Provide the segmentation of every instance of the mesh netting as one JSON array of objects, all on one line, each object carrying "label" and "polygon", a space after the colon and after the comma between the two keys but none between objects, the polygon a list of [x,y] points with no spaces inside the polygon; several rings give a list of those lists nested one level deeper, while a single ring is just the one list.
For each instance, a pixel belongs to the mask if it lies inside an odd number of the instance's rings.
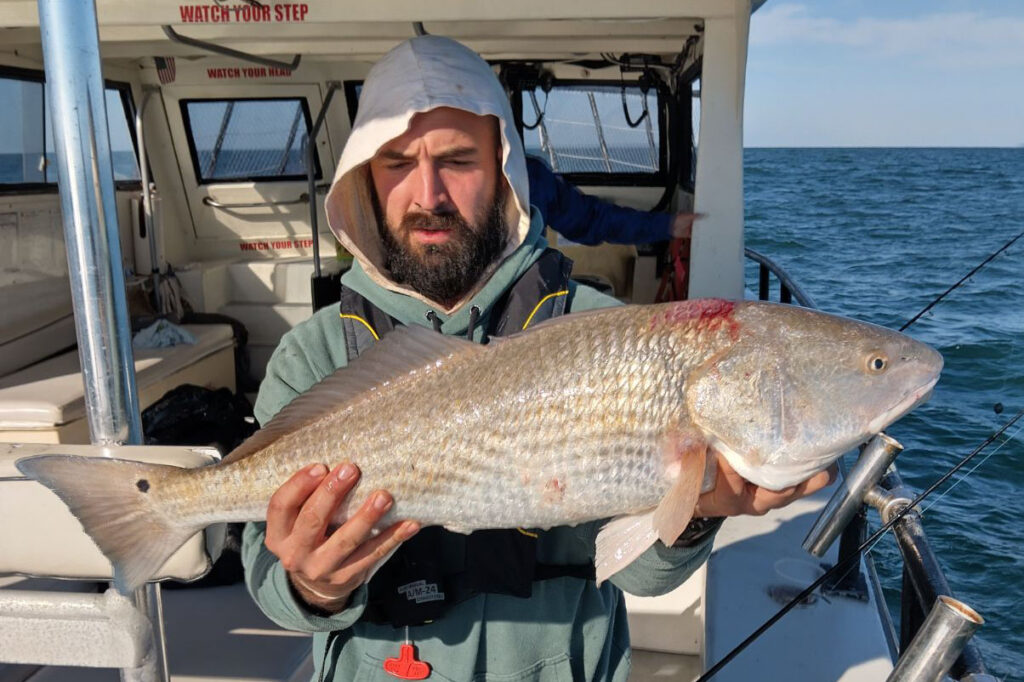
[{"label": "mesh netting", "polygon": [[[539,89],[522,93],[524,126],[531,127],[540,119],[535,129],[524,129],[524,144],[527,152],[547,159],[555,171],[562,173],[653,173],[658,171],[660,159],[657,94],[652,90],[645,95],[636,87],[626,87],[625,100],[634,127],[627,122],[623,108],[622,88],[614,86],[557,86],[548,95]],[[649,114],[639,121],[643,114],[645,96]]]},{"label": "mesh netting", "polygon": [[190,130],[198,161],[201,181],[305,174],[302,144],[308,130],[300,99],[282,100],[202,101],[187,102]]}]

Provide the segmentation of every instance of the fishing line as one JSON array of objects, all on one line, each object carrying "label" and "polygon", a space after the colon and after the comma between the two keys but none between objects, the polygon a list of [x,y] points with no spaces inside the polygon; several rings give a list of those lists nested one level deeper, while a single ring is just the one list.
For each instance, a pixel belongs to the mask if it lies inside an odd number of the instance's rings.
[{"label": "fishing line", "polygon": [[927,506],[920,510],[920,515],[925,516],[926,512],[936,505],[951,491],[958,485],[969,477],[991,457],[999,452],[1007,443],[1012,442],[1024,427],[1024,425],[1022,425],[996,448],[987,454],[976,464],[961,477],[952,484]]},{"label": "fishing line", "polygon": [[977,266],[941,294],[902,326],[898,331],[904,331],[937,304],[950,293],[957,288],[1000,254],[1006,250],[1024,235],[1024,231],[1022,231],[989,256]]},{"label": "fishing line", "polygon": [[696,680],[696,682],[707,682],[731,661],[773,625],[816,590],[820,586],[841,570],[846,570],[854,561],[858,561],[864,550],[872,546],[888,531],[923,500],[943,484],[977,455],[1004,433],[1024,415],[1024,408],[998,430],[991,435],[925,490],[918,495],[869,537],[848,556],[840,561],[793,598],[745,639]]}]

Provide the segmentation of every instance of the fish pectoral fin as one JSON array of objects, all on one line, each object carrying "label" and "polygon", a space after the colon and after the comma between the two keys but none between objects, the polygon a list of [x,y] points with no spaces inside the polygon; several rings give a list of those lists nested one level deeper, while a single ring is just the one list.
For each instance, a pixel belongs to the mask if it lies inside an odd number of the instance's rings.
[{"label": "fish pectoral fin", "polygon": [[670,439],[668,456],[672,470],[676,475],[673,485],[654,511],[653,526],[659,539],[667,546],[672,545],[686,528],[692,518],[701,491],[705,484],[704,477],[707,461],[707,444],[703,437],[690,432],[674,436]]},{"label": "fish pectoral fin", "polygon": [[642,513],[617,517],[607,522],[599,531],[596,539],[595,558],[596,581],[598,585],[634,561],[656,541],[658,536],[653,524],[655,509]]},{"label": "fish pectoral fin", "polygon": [[455,533],[466,535],[472,534],[473,529],[466,527],[458,525],[445,525],[444,528],[449,531]]}]

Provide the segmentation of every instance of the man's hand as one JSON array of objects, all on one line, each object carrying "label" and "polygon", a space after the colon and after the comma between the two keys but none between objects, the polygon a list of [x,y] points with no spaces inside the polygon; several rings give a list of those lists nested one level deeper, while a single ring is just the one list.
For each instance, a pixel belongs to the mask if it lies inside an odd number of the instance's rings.
[{"label": "man's hand", "polygon": [[831,484],[837,475],[838,469],[834,464],[828,469],[817,474],[797,485],[778,491],[767,490],[745,480],[730,466],[724,457],[717,455],[717,474],[714,488],[700,496],[694,512],[695,517],[715,517],[745,515],[762,515],[771,510],[782,507],[800,498],[813,493]]},{"label": "man's hand", "polygon": [[392,506],[393,500],[388,492],[379,490],[370,495],[359,510],[332,532],[328,532],[328,526],[334,513],[359,478],[358,468],[346,462],[329,473],[323,463],[307,466],[294,475],[277,490],[269,502],[265,546],[280,559],[295,590],[308,605],[333,614],[345,607],[352,592],[364,582],[371,569],[402,542],[412,537],[420,528],[415,521],[400,521],[372,538],[371,531]]},{"label": "man's hand", "polygon": [[704,214],[694,213],[687,213],[679,212],[673,218],[670,231],[672,238],[689,239],[692,237],[692,230],[695,221],[706,216]]}]

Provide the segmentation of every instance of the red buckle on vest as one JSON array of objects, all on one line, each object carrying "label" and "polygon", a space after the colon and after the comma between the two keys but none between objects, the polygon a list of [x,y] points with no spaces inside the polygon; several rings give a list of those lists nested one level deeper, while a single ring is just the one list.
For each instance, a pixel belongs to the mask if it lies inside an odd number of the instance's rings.
[{"label": "red buckle on vest", "polygon": [[387,658],[382,665],[386,673],[398,678],[408,680],[422,680],[429,677],[431,669],[428,663],[416,659],[415,647],[411,644],[401,644],[399,658]]}]

